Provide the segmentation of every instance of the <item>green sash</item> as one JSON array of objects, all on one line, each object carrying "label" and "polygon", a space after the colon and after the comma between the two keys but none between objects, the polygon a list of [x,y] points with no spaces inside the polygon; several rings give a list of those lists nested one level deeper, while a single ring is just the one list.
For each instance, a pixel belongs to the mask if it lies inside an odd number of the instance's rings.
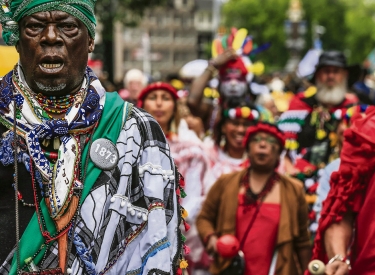
[{"label": "green sash", "polygon": [[[116,144],[120,132],[131,110],[132,104],[123,101],[121,97],[115,92],[111,93],[106,93],[106,98],[104,107],[99,124],[95,130],[92,139],[94,141],[100,138],[104,138],[109,140]],[[24,260],[36,254],[45,241],[40,231],[36,214],[34,214],[20,240],[20,267],[24,266]],[[83,202],[102,171],[93,164],[89,157],[88,160],[85,182],[80,201]],[[53,220],[50,218],[48,210],[44,200],[42,200],[41,205],[42,210],[46,225],[48,230],[52,235],[56,232]],[[83,151],[81,161],[82,165],[81,169],[84,171],[85,162],[90,147],[86,145]],[[15,275],[17,274],[16,254],[14,254],[11,269],[9,275]],[[38,264],[41,260],[47,248],[45,246],[33,260],[35,264]]]}]

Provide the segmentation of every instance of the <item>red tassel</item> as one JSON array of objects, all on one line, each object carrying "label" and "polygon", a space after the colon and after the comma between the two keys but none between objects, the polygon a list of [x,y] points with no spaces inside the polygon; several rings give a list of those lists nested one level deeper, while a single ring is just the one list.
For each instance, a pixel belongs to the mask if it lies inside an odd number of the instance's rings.
[{"label": "red tassel", "polygon": [[22,200],[23,198],[21,193],[19,191],[17,194],[18,200]]},{"label": "red tassel", "polygon": [[185,255],[189,255],[190,253],[190,248],[186,245],[184,243],[183,250],[184,248],[184,253]]},{"label": "red tassel", "polygon": [[185,221],[184,222],[185,231],[188,231],[190,229],[190,225]]},{"label": "red tassel", "polygon": [[180,188],[177,188],[176,193],[179,197],[181,193],[180,192]]},{"label": "red tassel", "polygon": [[183,189],[185,186],[185,182],[183,177],[181,176],[179,183],[179,184]]},{"label": "red tassel", "polygon": [[182,269],[180,268],[178,268],[176,274],[178,275],[182,275]]}]

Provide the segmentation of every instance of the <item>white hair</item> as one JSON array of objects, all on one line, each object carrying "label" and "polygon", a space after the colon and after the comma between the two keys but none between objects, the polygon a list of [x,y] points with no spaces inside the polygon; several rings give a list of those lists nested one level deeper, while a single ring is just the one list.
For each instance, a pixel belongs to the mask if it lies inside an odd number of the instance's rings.
[{"label": "white hair", "polygon": [[267,93],[269,94],[260,94],[257,98],[255,102],[256,105],[264,106],[265,103],[270,102],[274,102],[274,99],[271,94]]},{"label": "white hair", "polygon": [[137,69],[130,69],[125,75],[123,82],[124,82],[124,86],[127,87],[127,84],[131,81],[141,81],[143,86],[145,87],[147,85],[148,81],[147,76],[141,71]]}]

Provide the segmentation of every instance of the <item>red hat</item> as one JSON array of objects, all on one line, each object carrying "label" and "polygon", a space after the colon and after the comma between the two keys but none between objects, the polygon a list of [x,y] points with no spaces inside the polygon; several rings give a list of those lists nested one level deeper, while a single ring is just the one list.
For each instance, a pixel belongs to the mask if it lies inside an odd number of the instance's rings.
[{"label": "red hat", "polygon": [[248,71],[241,57],[237,57],[236,59],[228,61],[225,65],[220,68],[219,73],[220,77],[222,77],[227,74],[227,70],[230,69],[235,69],[239,70],[242,76],[246,77],[248,73]]},{"label": "red hat", "polygon": [[156,82],[150,84],[143,89],[138,97],[137,106],[138,107],[142,108],[144,103],[144,100],[149,93],[156,90],[163,90],[168,92],[172,95],[174,99],[178,99],[179,97],[177,93],[177,90],[171,85],[167,83],[163,82]]},{"label": "red hat", "polygon": [[246,132],[243,145],[246,149],[248,142],[249,144],[250,137],[259,132],[265,132],[275,137],[279,142],[283,149],[285,145],[285,138],[283,132],[280,131],[276,125],[264,122],[259,122],[255,125],[249,127]]}]

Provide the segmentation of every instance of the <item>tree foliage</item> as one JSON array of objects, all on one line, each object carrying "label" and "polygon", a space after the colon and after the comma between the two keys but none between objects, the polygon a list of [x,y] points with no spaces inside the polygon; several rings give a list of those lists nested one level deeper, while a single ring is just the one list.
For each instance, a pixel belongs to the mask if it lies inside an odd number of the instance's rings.
[{"label": "tree foliage", "polygon": [[[373,30],[375,26],[375,1],[371,0],[301,0],[304,11],[304,18],[307,22],[307,32],[304,36],[306,42],[306,46],[302,53],[303,54],[313,45],[312,38],[312,27],[314,23],[325,27],[326,31],[321,37],[324,50],[334,49],[343,51],[347,54],[349,61],[359,63],[363,62],[366,57],[375,45],[375,34]],[[285,45],[285,41],[287,37],[284,30],[284,21],[287,20],[287,11],[290,4],[290,0],[266,0],[262,1],[246,0],[230,0],[223,6],[224,24],[228,27],[233,26],[247,28],[252,35],[256,43],[272,42],[272,47],[258,57],[266,64],[266,67],[274,69],[276,68],[281,69],[285,66],[286,61],[289,57],[289,53]]]},{"label": "tree foliage", "polygon": [[285,43],[286,37],[284,30],[284,21],[286,18],[286,12],[288,8],[289,2],[288,0],[267,0],[263,1],[243,0],[231,0],[223,6],[225,26],[229,27],[233,26],[238,28],[243,27],[249,30],[249,32],[253,37],[254,42],[260,44],[270,42],[272,43],[271,48],[260,54],[257,58],[261,59],[268,67],[280,67],[286,64],[287,58]]}]

